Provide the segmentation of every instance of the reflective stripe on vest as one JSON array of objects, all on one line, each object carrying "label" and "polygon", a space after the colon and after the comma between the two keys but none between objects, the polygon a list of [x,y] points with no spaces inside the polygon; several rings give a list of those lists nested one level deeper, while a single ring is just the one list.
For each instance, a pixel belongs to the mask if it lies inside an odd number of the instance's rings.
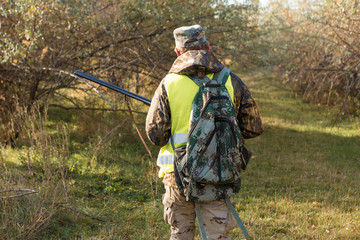
[{"label": "reflective stripe on vest", "polygon": [[[157,165],[160,166],[164,165],[173,164],[174,157],[173,152],[173,150],[171,144],[171,139],[170,139],[167,144],[163,147],[161,149],[157,159]],[[188,134],[175,134],[173,135],[172,135],[175,147],[177,147],[177,146],[186,144]]]},{"label": "reflective stripe on vest", "polygon": [[[170,73],[165,77],[165,84],[169,102],[171,113],[171,132],[174,142],[175,148],[186,145],[188,135],[189,125],[192,103],[195,96],[199,89],[198,85],[185,75]],[[160,168],[159,177],[163,177],[166,172],[174,172],[174,154],[170,139],[167,144],[161,148],[157,160],[157,164]],[[230,74],[225,85],[231,97],[232,101],[234,101],[233,89]],[[214,74],[208,74],[207,77],[212,79]]]},{"label": "reflective stripe on vest", "polygon": [[159,166],[169,164],[173,164],[174,160],[174,155],[170,155],[160,154],[159,155],[157,159],[157,163]]},{"label": "reflective stripe on vest", "polygon": [[[185,134],[173,134],[172,136],[174,143],[182,143],[187,142],[187,140],[188,134],[187,133]],[[168,143],[171,143],[171,139],[170,139]]]}]

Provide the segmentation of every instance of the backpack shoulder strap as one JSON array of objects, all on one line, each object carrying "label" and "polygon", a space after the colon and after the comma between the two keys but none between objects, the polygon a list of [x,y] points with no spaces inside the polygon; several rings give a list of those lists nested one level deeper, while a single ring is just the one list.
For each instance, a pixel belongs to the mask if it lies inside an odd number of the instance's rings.
[{"label": "backpack shoulder strap", "polygon": [[249,238],[249,235],[245,227],[238,214],[231,203],[229,198],[227,198],[226,201],[227,204],[238,225],[240,228],[246,240],[247,239]]},{"label": "backpack shoulder strap", "polygon": [[[212,80],[214,80],[221,84],[225,85],[226,82],[230,73],[230,69],[226,68],[224,68],[219,72],[215,73]],[[200,87],[204,86],[207,82],[211,81],[211,79],[210,79],[206,76],[202,79],[205,79],[205,81],[200,79],[198,76],[192,75],[188,75],[188,77],[192,80]]]},{"label": "backpack shoulder strap", "polygon": [[[223,68],[220,72],[215,73],[212,79],[210,79],[206,76],[202,79],[199,78],[199,77],[191,75],[188,75],[188,77],[194,81],[199,87],[201,87],[205,85],[212,80],[218,82],[218,84],[220,84],[225,85],[230,74],[231,70],[227,68]],[[205,80],[205,81],[203,80],[204,78]]]},{"label": "backpack shoulder strap", "polygon": [[229,71],[231,70],[227,68],[223,68],[219,73],[219,75],[217,77],[217,82],[222,83],[220,84],[225,85],[227,80],[229,76],[231,71]]},{"label": "backpack shoulder strap", "polygon": [[[204,82],[203,80],[199,80],[201,79],[197,76],[191,75],[187,75],[187,77],[188,77],[196,83],[199,87],[203,87],[204,86]],[[206,83],[212,80],[210,79],[206,76],[203,78],[205,80],[205,84]]]},{"label": "backpack shoulder strap", "polygon": [[[231,71],[230,69],[224,67],[220,72],[215,73],[213,79],[211,80],[214,80],[221,84],[225,85],[226,82]],[[199,87],[202,87],[204,85],[204,81],[200,80],[201,79],[197,76],[193,75],[187,75],[190,79],[194,81]],[[205,83],[211,81],[206,75],[203,79],[205,79]]]},{"label": "backpack shoulder strap", "polygon": [[207,240],[207,238],[203,223],[200,210],[200,203],[196,202],[195,203],[195,209],[196,215],[198,222],[199,227],[202,239],[205,240]]}]

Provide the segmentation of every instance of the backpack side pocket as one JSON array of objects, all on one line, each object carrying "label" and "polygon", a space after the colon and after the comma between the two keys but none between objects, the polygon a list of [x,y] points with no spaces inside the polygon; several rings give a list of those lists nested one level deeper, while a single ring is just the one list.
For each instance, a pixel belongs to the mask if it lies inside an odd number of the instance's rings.
[{"label": "backpack side pocket", "polygon": [[184,182],[186,177],[183,171],[184,170],[184,166],[186,155],[186,146],[187,145],[176,148],[174,148],[174,169],[175,181],[178,188],[181,194],[184,196]]},{"label": "backpack side pocket", "polygon": [[252,152],[247,148],[243,145],[242,144],[240,151],[241,149],[242,160],[241,169],[244,170],[245,170],[249,162],[252,155]]}]

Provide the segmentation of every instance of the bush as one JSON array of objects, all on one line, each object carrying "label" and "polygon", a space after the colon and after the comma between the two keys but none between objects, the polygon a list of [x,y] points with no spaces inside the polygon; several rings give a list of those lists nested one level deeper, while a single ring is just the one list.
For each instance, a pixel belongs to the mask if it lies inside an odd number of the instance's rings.
[{"label": "bush", "polygon": [[360,32],[358,15],[360,10],[358,1],[345,0],[341,1],[328,1],[304,2],[298,1],[289,6],[278,3],[271,5],[272,16],[269,20],[269,30],[272,41],[271,43],[273,60],[277,61],[286,83],[290,84],[294,90],[301,94],[304,100],[318,104],[331,106],[340,104],[342,112],[354,114],[359,114],[360,104],[360,64]]},{"label": "bush", "polygon": [[46,114],[41,116],[39,112],[34,111],[30,113],[22,113],[25,132],[21,139],[23,146],[21,149],[15,150],[10,148],[0,147],[1,161],[0,170],[2,173],[0,176],[1,193],[0,198],[0,235],[5,236],[9,239],[31,239],[40,235],[45,231],[59,218],[65,215],[63,207],[62,209],[63,204],[69,203],[68,190],[68,184],[69,178],[67,173],[68,145],[69,141],[66,126],[58,126],[58,132],[52,137],[45,126],[46,118]]}]

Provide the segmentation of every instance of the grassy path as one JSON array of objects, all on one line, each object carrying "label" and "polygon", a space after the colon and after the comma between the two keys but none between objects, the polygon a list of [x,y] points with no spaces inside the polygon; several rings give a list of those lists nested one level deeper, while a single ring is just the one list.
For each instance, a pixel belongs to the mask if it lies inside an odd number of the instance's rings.
[{"label": "grassy path", "polygon": [[[246,222],[254,239],[360,239],[360,124],[355,122],[342,123],[338,126],[333,127],[333,119],[324,111],[317,110],[316,107],[303,103],[271,78],[253,77],[245,81],[251,90],[259,106],[265,126],[265,132],[261,137],[248,141],[249,147],[254,150],[255,156],[249,168],[243,175],[243,190],[237,199]],[[241,236],[237,230],[235,236]]]},{"label": "grassy path", "polygon": [[[266,130],[262,136],[247,141],[247,145],[254,153],[248,169],[244,172],[242,190],[234,199],[238,203],[236,207],[250,234],[252,239],[360,239],[360,122],[342,122],[335,127],[332,126],[333,117],[324,110],[320,110],[313,106],[303,103],[274,79],[269,77],[249,76],[243,79],[250,89],[259,107]],[[0,170],[5,172],[0,176],[0,185],[16,183],[18,187],[38,189],[39,194],[20,199],[16,203],[8,202],[1,206],[13,206],[12,209],[0,209],[1,216],[0,238],[5,234],[13,236],[25,236],[30,231],[34,239],[158,239],[169,239],[169,228],[162,219],[163,210],[161,197],[164,190],[161,182],[155,175],[154,165],[149,162],[145,151],[137,137],[114,135],[100,150],[95,143],[77,142],[80,137],[70,133],[70,144],[71,154],[68,159],[69,175],[67,179],[68,193],[64,199],[68,199],[72,207],[88,215],[75,213],[68,208],[52,207],[53,211],[40,227],[38,232],[33,231],[35,224],[40,221],[32,218],[29,212],[33,210],[46,212],[46,204],[52,201],[61,201],[51,199],[53,190],[49,188],[45,172],[41,170],[43,154],[37,154],[31,170],[26,164],[35,146],[31,149],[22,148],[18,150],[3,149]],[[242,239],[241,229],[236,229],[231,232],[232,239]],[[70,113],[67,117],[70,128],[76,129]],[[49,112],[49,117],[56,133],[56,120]],[[56,164],[48,176],[59,174]],[[89,215],[105,220],[104,222],[89,218]],[[157,154],[158,148],[152,146],[153,154]],[[12,213],[20,219],[8,218]],[[95,154],[102,156],[102,160],[94,158]],[[52,186],[62,186],[55,181]],[[60,117],[67,116],[65,111]],[[127,115],[118,117],[126,119]],[[138,121],[145,120],[140,116]]]}]

